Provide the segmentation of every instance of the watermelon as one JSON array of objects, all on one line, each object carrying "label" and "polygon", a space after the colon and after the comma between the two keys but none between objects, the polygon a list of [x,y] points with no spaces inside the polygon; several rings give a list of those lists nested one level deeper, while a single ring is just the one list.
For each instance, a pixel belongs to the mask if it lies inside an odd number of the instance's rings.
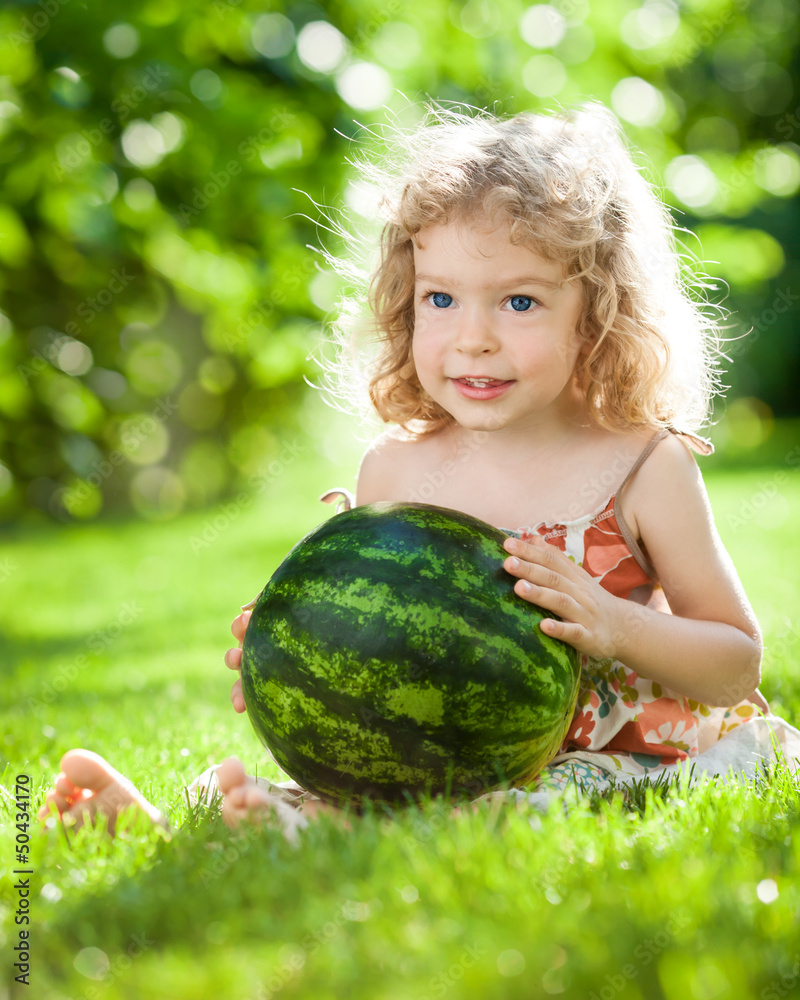
[{"label": "watermelon", "polygon": [[559,750],[575,709],[579,679],[579,656],[574,648],[543,633],[536,625],[548,614],[513,593],[514,579],[502,567],[504,533],[458,511],[426,504],[381,502],[344,510],[324,522],[295,545],[256,600],[243,643],[241,682],[248,714],[256,733],[281,768],[301,785],[328,801],[360,803],[366,798],[394,802],[428,793],[481,795],[506,783],[516,786],[529,782]]}]

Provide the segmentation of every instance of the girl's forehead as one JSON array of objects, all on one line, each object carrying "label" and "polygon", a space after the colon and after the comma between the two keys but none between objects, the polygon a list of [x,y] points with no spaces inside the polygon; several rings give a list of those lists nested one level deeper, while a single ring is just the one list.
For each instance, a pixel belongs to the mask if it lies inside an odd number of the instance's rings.
[{"label": "girl's forehead", "polygon": [[481,216],[450,222],[437,223],[424,227],[413,238],[415,267],[431,261],[444,265],[467,261],[492,265],[523,267],[535,263],[542,266],[548,271],[557,272],[560,278],[565,277],[565,267],[546,253],[544,248],[530,243],[512,242],[510,220],[504,219],[496,223]]}]

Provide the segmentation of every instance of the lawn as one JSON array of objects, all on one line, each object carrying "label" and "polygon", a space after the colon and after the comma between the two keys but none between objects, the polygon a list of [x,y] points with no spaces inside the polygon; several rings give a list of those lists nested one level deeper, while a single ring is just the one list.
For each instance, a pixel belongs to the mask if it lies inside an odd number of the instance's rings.
[{"label": "lawn", "polygon": [[[311,826],[295,849],[273,831],[230,833],[216,814],[189,809],[183,789],[205,767],[231,753],[273,778],[245,716],[234,715],[227,696],[233,676],[221,662],[237,607],[256,594],[292,543],[329,513],[315,498],[344,477],[312,449],[253,497],[165,523],[117,522],[17,530],[0,548],[0,618],[3,716],[0,783],[12,790],[17,774],[29,774],[37,803],[53,779],[62,752],[73,746],[86,746],[106,756],[168,814],[174,833],[170,840],[135,824],[113,844],[98,831],[30,833],[30,987],[14,984],[13,949],[19,934],[12,807],[0,806],[4,973],[12,995],[51,1000],[330,998],[568,998],[641,1000],[763,1000],[800,994],[800,816],[800,783],[782,771],[756,787],[711,782],[692,788],[640,789],[627,804],[620,794],[554,806],[546,815],[503,807],[455,816],[439,801],[394,813],[376,808],[344,831],[326,818]],[[797,553],[800,549],[800,474],[765,452],[737,466],[712,462],[706,478],[720,529],[762,623],[767,647],[762,688],[777,715],[800,720]]]}]

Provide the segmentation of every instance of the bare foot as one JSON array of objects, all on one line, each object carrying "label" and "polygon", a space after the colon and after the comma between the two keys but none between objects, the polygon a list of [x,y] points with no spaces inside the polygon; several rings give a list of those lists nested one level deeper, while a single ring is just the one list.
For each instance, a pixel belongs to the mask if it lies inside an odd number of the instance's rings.
[{"label": "bare foot", "polygon": [[91,825],[96,815],[105,815],[108,819],[108,831],[113,837],[118,816],[125,809],[139,809],[156,824],[168,829],[168,824],[160,812],[142,796],[130,780],[117,771],[103,758],[94,752],[84,749],[74,749],[67,752],[60,761],[61,771],[56,780],[54,789],[48,792],[37,817],[44,822],[51,814],[51,805],[55,804],[60,820],[71,819],[77,829],[85,823]]},{"label": "bare foot", "polygon": [[297,809],[256,783],[255,779],[247,775],[241,762],[236,758],[227,758],[217,769],[217,778],[223,797],[222,815],[226,824],[233,829],[243,822],[265,822],[267,826],[274,825],[281,829],[287,840],[296,844],[298,840],[298,831],[307,828],[309,818],[315,818],[323,813],[339,814],[340,810],[333,806],[317,800],[306,800]]}]

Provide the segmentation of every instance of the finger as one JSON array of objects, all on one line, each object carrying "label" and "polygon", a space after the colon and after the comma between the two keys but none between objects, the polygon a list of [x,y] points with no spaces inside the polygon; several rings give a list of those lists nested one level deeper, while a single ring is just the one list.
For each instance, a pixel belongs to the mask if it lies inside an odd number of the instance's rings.
[{"label": "finger", "polygon": [[581,617],[581,607],[572,597],[562,591],[538,586],[525,580],[518,580],[514,587],[516,593],[530,603],[556,614],[570,622],[574,622]]},{"label": "finger", "polygon": [[231,631],[235,638],[241,643],[243,640],[246,629],[251,617],[252,613],[251,611],[245,611],[234,620],[231,626]]},{"label": "finger", "polygon": [[541,621],[540,625],[541,629],[548,635],[566,642],[571,645],[578,646],[583,640],[585,636],[585,629],[577,623],[567,622],[548,618]]},{"label": "finger", "polygon": [[568,572],[575,566],[574,562],[554,546],[549,544],[538,536],[534,536],[530,542],[510,537],[504,541],[504,548],[514,556],[522,560],[545,566],[549,568]]},{"label": "finger", "polygon": [[538,563],[532,563],[514,556],[509,556],[504,563],[504,567],[509,574],[528,581],[538,586],[559,590],[567,586],[567,582],[557,570]]},{"label": "finger", "polygon": [[524,554],[527,549],[533,549],[539,551],[558,551],[551,545],[546,542],[539,535],[534,535],[527,539],[522,539],[512,536],[508,536],[504,541],[504,547],[507,552],[518,554]]},{"label": "finger", "polygon": [[231,701],[236,712],[240,714],[246,711],[246,707],[242,691],[242,683],[240,679],[233,684],[231,691]]},{"label": "finger", "polygon": [[224,657],[224,662],[229,669],[240,670],[241,668],[242,652],[241,646],[236,648],[232,648],[227,650]]}]

